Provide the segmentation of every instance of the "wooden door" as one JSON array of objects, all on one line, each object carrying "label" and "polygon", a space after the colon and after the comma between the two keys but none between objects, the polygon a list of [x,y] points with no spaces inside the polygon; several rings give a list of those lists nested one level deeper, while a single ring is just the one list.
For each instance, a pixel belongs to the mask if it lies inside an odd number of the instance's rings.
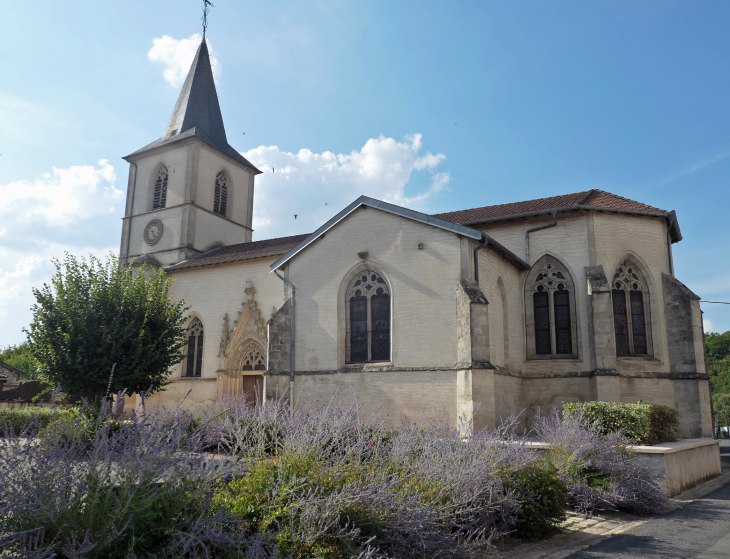
[{"label": "wooden door", "polygon": [[244,397],[249,404],[254,405],[263,401],[262,395],[263,381],[263,375],[243,375],[243,389]]}]

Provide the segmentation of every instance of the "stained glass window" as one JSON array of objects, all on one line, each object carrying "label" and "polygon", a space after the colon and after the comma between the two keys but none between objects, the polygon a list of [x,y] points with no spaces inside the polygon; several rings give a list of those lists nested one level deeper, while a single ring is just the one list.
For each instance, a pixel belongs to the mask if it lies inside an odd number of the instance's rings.
[{"label": "stained glass window", "polygon": [[617,356],[648,355],[650,351],[647,327],[649,313],[645,303],[648,293],[644,277],[634,262],[626,260],[619,266],[614,275],[612,292],[616,347]]},{"label": "stained glass window", "polygon": [[157,176],[154,188],[153,205],[153,210],[158,209],[162,209],[166,207],[166,198],[168,182],[168,170],[166,166],[162,165],[159,170]]},{"label": "stained glass window", "polygon": [[530,274],[526,286],[527,294],[532,300],[526,299],[527,313],[531,302],[534,321],[528,328],[534,328],[534,355],[543,356],[574,356],[575,317],[572,300],[573,294],[572,278],[561,262],[551,256],[547,255],[537,261]]},{"label": "stained glass window", "polygon": [[188,350],[186,358],[184,376],[201,376],[202,370],[203,343],[204,337],[203,327],[201,321],[196,317],[191,324],[188,331]]},{"label": "stained glass window", "polygon": [[[565,288],[563,284],[558,284],[558,290],[553,291],[555,319],[556,343],[556,354],[572,354],[572,344],[571,321],[569,292]],[[561,272],[560,277],[564,277]]]},{"label": "stained glass window", "polygon": [[353,363],[390,361],[390,296],[387,284],[379,274],[371,270],[366,270],[354,278],[347,293],[348,313],[348,362]]},{"label": "stained glass window", "polygon": [[547,291],[536,291],[533,296],[534,308],[535,330],[535,341],[536,353],[539,355],[552,354],[549,309],[549,299]]}]

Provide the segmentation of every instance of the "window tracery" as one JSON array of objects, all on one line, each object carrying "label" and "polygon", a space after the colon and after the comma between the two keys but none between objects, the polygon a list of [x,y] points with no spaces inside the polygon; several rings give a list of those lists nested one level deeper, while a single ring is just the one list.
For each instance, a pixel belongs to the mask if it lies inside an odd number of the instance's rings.
[{"label": "window tracery", "polygon": [[204,332],[202,322],[196,317],[191,323],[188,332],[188,348],[185,366],[184,376],[193,377],[200,377],[202,370],[203,343],[204,337]]},{"label": "window tracery", "polygon": [[347,318],[347,348],[348,362],[355,363],[385,361],[390,361],[390,294],[388,286],[384,279],[376,272],[371,270],[365,270],[357,275],[351,282],[346,294]]},{"label": "window tracery", "polygon": [[242,366],[241,370],[246,371],[266,371],[266,358],[262,349],[256,344],[250,344],[250,346],[244,354],[241,360]]},{"label": "window tracery", "polygon": [[154,188],[153,206],[152,210],[158,209],[162,209],[166,207],[166,198],[169,174],[166,166],[162,164],[158,171]]},{"label": "window tracery", "polygon": [[526,301],[531,301],[533,320],[531,326],[534,331],[534,347],[527,353],[539,356],[574,356],[575,334],[574,291],[572,279],[566,268],[556,259],[545,255],[536,265],[531,272],[526,285],[527,294],[532,295]]},{"label": "window tracery", "polygon": [[215,181],[214,202],[214,213],[224,216],[226,216],[227,206],[227,200],[228,182],[227,177],[224,171],[222,171],[217,174]]},{"label": "window tracery", "polygon": [[647,328],[649,321],[647,304],[648,298],[648,289],[643,275],[635,263],[630,260],[625,260],[617,269],[612,280],[612,295],[616,348],[617,356],[649,355],[649,346]]}]

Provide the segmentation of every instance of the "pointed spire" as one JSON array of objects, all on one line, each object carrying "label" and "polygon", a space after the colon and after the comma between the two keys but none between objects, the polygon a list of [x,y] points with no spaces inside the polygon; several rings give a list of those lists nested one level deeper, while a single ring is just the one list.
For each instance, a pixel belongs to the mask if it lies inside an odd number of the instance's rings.
[{"label": "pointed spire", "polygon": [[181,91],[177,102],[164,134],[164,140],[180,134],[192,128],[196,128],[205,133],[210,139],[212,144],[222,147],[228,145],[223,121],[213,77],[212,69],[206,40],[203,38]]},{"label": "pointed spire", "polygon": [[228,143],[214,81],[206,39],[203,38],[185,81],[163,137],[129,155],[125,160],[165,145],[176,143],[194,137],[219,150],[247,166],[256,174],[261,174],[259,170]]}]

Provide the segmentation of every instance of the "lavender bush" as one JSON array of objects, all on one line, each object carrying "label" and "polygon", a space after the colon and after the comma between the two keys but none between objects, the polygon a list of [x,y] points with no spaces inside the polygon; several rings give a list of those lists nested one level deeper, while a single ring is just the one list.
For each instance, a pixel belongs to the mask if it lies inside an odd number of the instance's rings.
[{"label": "lavender bush", "polygon": [[667,504],[667,498],[661,487],[661,475],[642,463],[627,449],[631,441],[620,432],[604,433],[600,425],[588,422],[580,410],[561,419],[555,409],[550,415],[535,418],[533,429],[539,438],[550,445],[546,458],[557,468],[558,476],[568,484],[569,494],[569,503],[576,511],[589,514],[596,510],[600,511],[621,509],[640,514],[658,513],[664,510]]},{"label": "lavender bush", "polygon": [[3,472],[0,488],[0,549],[9,550],[14,556],[43,558],[62,557],[271,557],[277,550],[264,539],[242,528],[237,519],[223,512],[212,513],[209,505],[220,479],[235,474],[239,468],[235,463],[215,461],[199,453],[201,441],[184,424],[188,416],[179,410],[141,414],[115,428],[114,411],[106,402],[98,413],[87,410],[96,420],[92,425],[79,421],[72,426],[85,431],[77,436],[35,438],[39,425],[30,423],[23,431],[0,440],[0,468]]},{"label": "lavender bush", "polygon": [[621,435],[604,436],[580,417],[561,421],[557,414],[536,419],[535,430],[552,448],[544,455],[528,450],[516,432],[516,420],[509,420],[495,431],[478,431],[464,438],[446,417],[403,421],[397,431],[386,429],[390,419],[375,412],[367,415],[360,404],[345,405],[337,395],[327,403],[310,402],[292,415],[285,401],[269,401],[253,406],[240,399],[226,399],[194,414],[182,409],[141,409],[131,420],[120,421],[107,402],[99,412],[87,406],[47,426],[33,419],[21,431],[0,439],[0,467],[5,474],[0,483],[0,547],[22,557],[270,557],[375,558],[470,557],[489,548],[495,540],[509,534],[539,538],[551,532],[564,518],[566,503],[583,512],[619,508],[645,513],[659,510],[665,501],[654,474],[632,458]]},{"label": "lavender bush", "polygon": [[[337,397],[328,403],[314,404],[290,417],[275,405],[269,411],[234,407],[227,401],[219,424],[209,422],[207,439],[227,448],[247,448],[252,458],[249,475],[226,484],[212,501],[218,509],[232,512],[258,533],[273,532],[281,554],[297,557],[354,557],[366,550],[373,557],[467,557],[515,528],[521,506],[516,485],[508,482],[521,470],[538,462],[539,457],[527,450],[515,436],[512,422],[494,432],[481,431],[464,440],[446,418],[407,423],[394,433],[385,429],[387,418],[374,414],[364,417],[362,405],[342,406]],[[275,453],[269,452],[270,428],[271,421],[278,421],[279,431]],[[548,522],[559,522],[564,513],[564,500]],[[540,501],[542,496],[533,492],[530,496]]]}]

